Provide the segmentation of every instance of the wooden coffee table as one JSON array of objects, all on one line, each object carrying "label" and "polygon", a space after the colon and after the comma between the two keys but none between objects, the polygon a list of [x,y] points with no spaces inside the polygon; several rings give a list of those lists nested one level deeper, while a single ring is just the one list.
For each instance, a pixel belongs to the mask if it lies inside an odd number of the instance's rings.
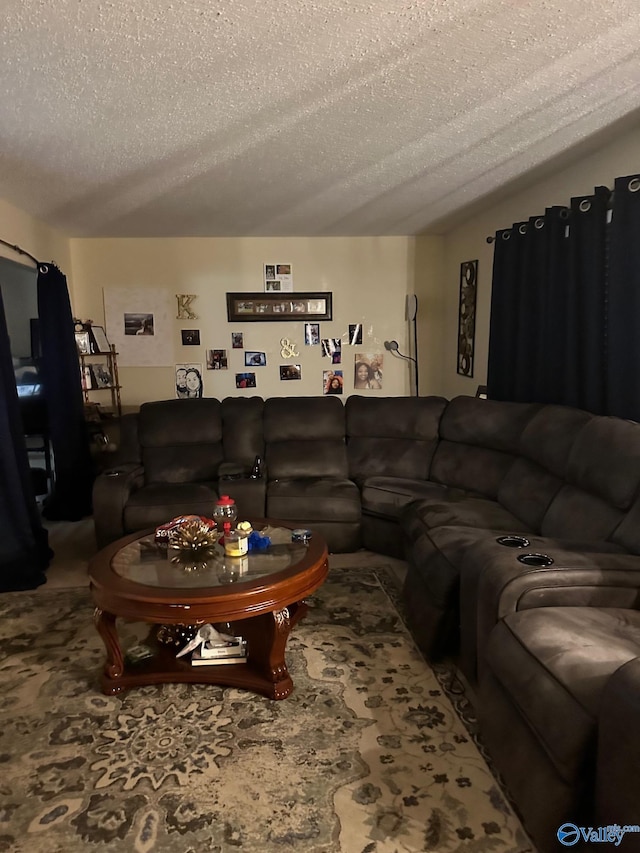
[{"label": "wooden coffee table", "polygon": [[[106,695],[116,694],[135,686],[172,682],[210,683],[248,689],[276,700],[287,698],[294,686],[285,662],[285,648],[290,631],[305,614],[308,608],[304,600],[325,581],[328,570],[328,553],[325,541],[315,532],[308,544],[291,542],[289,528],[282,522],[264,520],[253,524],[257,530],[266,528],[273,533],[273,545],[266,551],[251,552],[244,558],[224,558],[221,553],[203,569],[187,572],[169,559],[173,553],[155,542],[153,530],[124,537],[101,550],[89,563],[90,588],[96,607],[94,617],[96,627],[105,644],[107,656],[100,685]],[[229,623],[230,633],[246,638],[248,653],[246,663],[193,667],[188,658],[175,658],[179,647],[161,642],[163,637],[182,626],[198,626],[206,623],[217,625]],[[129,663],[121,647],[116,622],[118,618],[152,624],[146,642],[154,651],[153,657],[137,663]]]}]

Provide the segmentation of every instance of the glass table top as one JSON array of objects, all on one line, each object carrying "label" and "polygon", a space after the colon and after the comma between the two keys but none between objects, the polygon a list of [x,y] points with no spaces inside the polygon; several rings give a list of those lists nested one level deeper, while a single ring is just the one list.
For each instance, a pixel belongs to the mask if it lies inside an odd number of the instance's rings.
[{"label": "glass table top", "polygon": [[208,553],[205,563],[192,570],[186,569],[196,561],[181,562],[178,558],[179,552],[162,543],[156,542],[153,535],[135,541],[121,548],[112,558],[111,569],[120,577],[145,586],[164,588],[209,588],[241,583],[277,573],[297,564],[304,558],[307,547],[304,543],[291,541],[291,529],[270,527],[260,531],[271,538],[272,545],[267,550],[251,551],[244,557],[228,557],[221,546],[215,545]]}]

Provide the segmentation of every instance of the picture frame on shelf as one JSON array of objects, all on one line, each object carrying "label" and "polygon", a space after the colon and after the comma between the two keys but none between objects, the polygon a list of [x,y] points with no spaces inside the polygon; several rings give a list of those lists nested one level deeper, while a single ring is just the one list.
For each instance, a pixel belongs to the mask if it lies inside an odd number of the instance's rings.
[{"label": "picture frame on shelf", "polygon": [[226,294],[227,302],[227,313],[229,322],[319,321],[332,319],[332,292],[296,292],[287,294],[267,292],[231,292]]},{"label": "picture frame on shelf", "polygon": [[85,330],[86,331],[75,331],[75,339],[79,355],[87,355],[91,354],[91,342],[89,332]]},{"label": "picture frame on shelf", "polygon": [[94,383],[94,387],[97,389],[110,387],[114,384],[112,375],[106,364],[92,363],[87,365],[90,368]]},{"label": "picture frame on shelf", "polygon": [[107,338],[104,327],[97,325],[91,325],[89,330],[94,342],[95,346],[94,352],[99,353],[109,353],[111,350],[110,344]]},{"label": "picture frame on shelf", "polygon": [[81,385],[83,391],[88,391],[93,389],[93,379],[91,370],[89,365],[84,365],[81,369]]}]

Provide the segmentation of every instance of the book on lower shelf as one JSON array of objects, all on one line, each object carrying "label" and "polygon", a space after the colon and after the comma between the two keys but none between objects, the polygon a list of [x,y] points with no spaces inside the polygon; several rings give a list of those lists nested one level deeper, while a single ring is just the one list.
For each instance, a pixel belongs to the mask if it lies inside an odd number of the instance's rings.
[{"label": "book on lower shelf", "polygon": [[232,664],[239,664],[246,663],[247,659],[246,651],[243,650],[223,656],[219,656],[213,657],[203,656],[199,650],[195,650],[192,654],[191,660],[191,664],[195,666],[219,665]]},{"label": "book on lower shelf", "polygon": [[207,642],[203,643],[198,650],[197,650],[202,658],[216,658],[241,655],[246,653],[246,641],[241,637],[237,636],[231,640],[217,644],[211,644]]}]

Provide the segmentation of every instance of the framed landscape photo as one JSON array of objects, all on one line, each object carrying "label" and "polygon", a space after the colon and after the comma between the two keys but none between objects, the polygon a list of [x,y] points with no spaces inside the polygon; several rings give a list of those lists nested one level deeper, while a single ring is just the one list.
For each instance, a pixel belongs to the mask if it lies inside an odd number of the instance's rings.
[{"label": "framed landscape photo", "polygon": [[302,292],[289,294],[266,292],[227,292],[227,313],[229,322],[319,321],[332,319],[332,292]]}]

